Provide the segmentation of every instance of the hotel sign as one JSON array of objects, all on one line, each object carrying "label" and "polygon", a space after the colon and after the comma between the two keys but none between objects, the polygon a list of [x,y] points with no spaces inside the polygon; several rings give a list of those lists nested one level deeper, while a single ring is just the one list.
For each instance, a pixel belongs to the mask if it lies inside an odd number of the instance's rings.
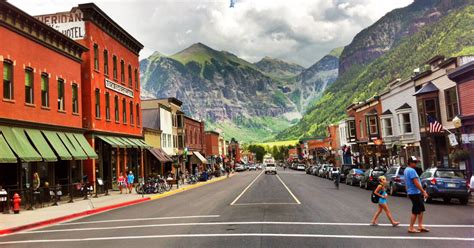
[{"label": "hotel sign", "polygon": [[35,16],[35,18],[53,28],[67,36],[73,40],[84,39],[85,35],[85,23],[83,20],[83,14],[81,10],[75,8],[68,12],[64,12],[39,16]]},{"label": "hotel sign", "polygon": [[134,96],[134,92],[128,88],[125,87],[110,80],[106,79],[105,80],[105,86],[106,88],[122,94],[133,98]]}]

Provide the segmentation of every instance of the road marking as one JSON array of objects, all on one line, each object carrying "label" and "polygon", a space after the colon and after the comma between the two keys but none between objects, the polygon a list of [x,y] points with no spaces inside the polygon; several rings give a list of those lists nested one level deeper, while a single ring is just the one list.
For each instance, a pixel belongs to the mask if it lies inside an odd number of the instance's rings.
[{"label": "road marking", "polygon": [[122,219],[104,220],[99,221],[95,221],[77,222],[69,222],[57,224],[57,225],[61,226],[70,225],[76,225],[98,223],[120,222],[135,221],[140,221],[159,220],[180,219],[204,218],[217,218],[221,216],[219,215],[203,215],[201,216],[187,216],[167,217],[146,218]]},{"label": "road marking", "polygon": [[244,206],[249,205],[247,206],[258,205],[298,205],[298,203],[294,202],[296,203],[237,203],[233,205],[236,206]]},{"label": "road marking", "polygon": [[284,186],[287,190],[297,203],[297,204],[301,204],[301,203],[292,192],[283,181],[279,176],[280,175],[276,175],[279,180]]},{"label": "road marking", "polygon": [[[77,228],[66,229],[44,230],[40,230],[18,233],[19,234],[47,233],[62,232],[91,231],[100,230],[128,229],[139,228],[162,227],[194,226],[208,226],[231,225],[296,225],[302,225],[325,226],[364,226],[369,227],[369,223],[336,223],[314,222],[273,222],[268,221],[264,222],[224,222],[190,223],[170,223],[160,224],[138,225],[119,226],[107,227],[99,227]],[[474,228],[474,225],[431,225],[425,224],[425,226],[430,227],[458,228]],[[391,226],[391,224],[378,224],[381,226]],[[408,226],[408,224],[402,224],[399,226]]]},{"label": "road marking", "polygon": [[372,239],[395,240],[426,240],[449,241],[474,241],[474,238],[454,237],[440,237],[414,236],[375,236],[353,235],[338,235],[316,234],[293,234],[271,233],[240,233],[234,234],[227,233],[223,234],[185,234],[163,235],[132,236],[97,237],[93,238],[84,238],[62,239],[27,240],[0,242],[0,245],[15,244],[45,243],[54,242],[76,242],[93,241],[116,240],[150,239],[171,238],[195,238],[202,237],[206,238],[209,237],[213,238],[220,237],[281,237],[286,238],[290,237],[297,238],[318,238],[349,239]]},{"label": "road marking", "polygon": [[242,196],[253,184],[263,173],[265,171],[262,171],[246,188],[238,195],[230,205],[231,205],[231,206],[235,204],[235,202],[237,202]]}]

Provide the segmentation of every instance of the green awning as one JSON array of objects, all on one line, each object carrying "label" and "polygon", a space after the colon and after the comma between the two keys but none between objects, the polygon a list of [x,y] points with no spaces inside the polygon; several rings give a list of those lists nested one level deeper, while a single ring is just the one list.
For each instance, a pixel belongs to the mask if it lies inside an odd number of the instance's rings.
[{"label": "green awning", "polygon": [[143,145],[143,144],[136,139],[134,138],[128,138],[130,141],[131,142],[135,144],[141,148],[145,147]]},{"label": "green awning", "polygon": [[0,163],[15,163],[17,162],[17,158],[12,151],[8,145],[8,144],[3,136],[3,135],[0,134]]},{"label": "green awning", "polygon": [[111,139],[110,140],[108,136],[102,136],[100,135],[98,136],[97,137],[110,145],[115,148],[120,147],[121,147],[121,145],[116,143],[116,141]]},{"label": "green awning", "polygon": [[133,142],[128,138],[119,137],[119,139],[123,142],[127,144],[131,147],[135,148],[139,148],[139,146]]},{"label": "green awning", "polygon": [[75,160],[85,160],[89,158],[87,156],[78,143],[72,136],[73,140],[70,140],[66,134],[67,133],[58,132],[57,133],[61,140],[69,151],[74,159]]},{"label": "green awning", "polygon": [[148,144],[142,139],[135,139],[135,141],[143,145],[141,146],[144,147],[148,148],[152,147],[152,146]]},{"label": "green awning", "polygon": [[65,134],[70,141],[74,146],[79,155],[76,159],[77,160],[84,160],[88,159],[88,157],[87,155],[80,144],[75,138],[73,133],[70,133],[66,132]]},{"label": "green awning", "polygon": [[76,139],[87,155],[90,159],[98,159],[98,156],[94,150],[91,146],[86,139],[83,134],[75,133],[73,135]]},{"label": "green awning", "polygon": [[23,162],[32,162],[43,161],[43,159],[39,153],[35,149],[28,140],[25,133],[23,129],[3,126],[0,126],[0,130],[5,138],[5,139],[11,148],[15,153],[21,160]]},{"label": "green awning", "polygon": [[45,162],[53,162],[58,161],[57,157],[54,152],[51,148],[42,134],[40,130],[34,129],[25,129],[26,132],[30,139],[33,143],[37,150],[41,155],[43,158]]},{"label": "green awning", "polygon": [[62,159],[60,160],[72,160],[72,156],[71,155],[58,136],[56,132],[43,130],[42,132],[46,137],[46,138],[49,142],[55,151],[57,155]]},{"label": "green awning", "polygon": [[118,144],[120,148],[129,148],[132,146],[128,144],[123,141],[119,138],[118,137],[108,136],[109,139],[113,140]]}]

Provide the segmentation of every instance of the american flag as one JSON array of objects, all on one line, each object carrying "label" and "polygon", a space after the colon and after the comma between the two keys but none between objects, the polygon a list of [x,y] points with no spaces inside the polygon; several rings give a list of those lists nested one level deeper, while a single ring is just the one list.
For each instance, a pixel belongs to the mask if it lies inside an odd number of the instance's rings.
[{"label": "american flag", "polygon": [[427,120],[428,118],[429,126],[429,132],[432,133],[438,133],[443,131],[444,129],[441,123],[440,123],[433,117],[428,115]]}]

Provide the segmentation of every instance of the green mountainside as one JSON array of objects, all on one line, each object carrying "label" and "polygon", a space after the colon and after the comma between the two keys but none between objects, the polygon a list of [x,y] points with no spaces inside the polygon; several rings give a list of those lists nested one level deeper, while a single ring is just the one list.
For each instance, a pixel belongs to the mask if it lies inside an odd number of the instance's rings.
[{"label": "green mountainside", "polygon": [[345,108],[351,103],[366,99],[376,94],[385,88],[387,83],[395,78],[408,78],[415,68],[422,66],[424,62],[436,55],[455,56],[470,54],[474,54],[474,6],[471,5],[450,13],[437,22],[427,25],[413,35],[402,38],[398,44],[383,55],[367,65],[357,64],[351,66],[332,84],[326,89],[320,100],[316,102],[314,106],[307,110],[307,114],[302,118],[300,122],[277,135],[277,139],[281,140],[321,135],[325,135],[327,125],[343,119],[345,115]]},{"label": "green mountainside", "polygon": [[277,80],[290,80],[302,72],[305,68],[297,64],[291,63],[286,62],[282,60],[273,58],[267,56],[263,58],[258,62],[254,64],[256,67],[267,75]]}]

